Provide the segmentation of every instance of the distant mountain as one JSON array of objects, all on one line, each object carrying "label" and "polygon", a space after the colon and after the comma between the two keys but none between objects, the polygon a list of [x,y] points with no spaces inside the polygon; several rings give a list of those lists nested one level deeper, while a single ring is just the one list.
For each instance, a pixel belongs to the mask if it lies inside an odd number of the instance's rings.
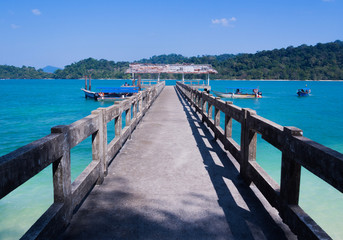
[{"label": "distant mountain", "polygon": [[43,68],[42,67],[43,72],[49,73],[53,73],[57,70],[60,69],[62,69],[57,67],[51,66],[47,65],[49,66],[47,66]]}]

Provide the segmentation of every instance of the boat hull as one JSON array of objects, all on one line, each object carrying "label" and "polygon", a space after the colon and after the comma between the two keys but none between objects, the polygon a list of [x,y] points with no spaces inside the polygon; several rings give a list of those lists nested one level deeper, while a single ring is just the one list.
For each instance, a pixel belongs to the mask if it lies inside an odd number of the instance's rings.
[{"label": "boat hull", "polygon": [[93,92],[82,88],[81,90],[85,93],[85,98],[91,98],[95,100],[98,100],[96,99],[100,96],[95,92]]},{"label": "boat hull", "polygon": [[297,94],[299,97],[303,97],[310,96],[311,90],[310,88],[301,88],[303,89],[298,89]]},{"label": "boat hull", "polygon": [[262,95],[258,94],[243,94],[227,93],[223,93],[215,91],[213,91],[218,97],[225,98],[235,98],[240,99],[257,98],[262,98]]},{"label": "boat hull", "polygon": [[133,95],[137,93],[135,92],[127,92],[115,93],[113,92],[109,93],[105,93],[99,92],[100,93],[90,91],[82,88],[81,90],[85,93],[85,97],[93,99],[97,101],[120,101],[124,100]]},{"label": "boat hull", "polygon": [[309,93],[299,92],[297,92],[297,95],[300,97],[304,97],[309,96]]}]

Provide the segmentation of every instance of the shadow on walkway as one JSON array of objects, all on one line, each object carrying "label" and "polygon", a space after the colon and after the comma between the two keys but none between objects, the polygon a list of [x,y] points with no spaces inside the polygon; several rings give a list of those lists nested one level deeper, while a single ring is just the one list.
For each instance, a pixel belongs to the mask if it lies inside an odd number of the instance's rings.
[{"label": "shadow on walkway", "polygon": [[[201,120],[198,114],[191,107],[189,103],[175,86],[175,90],[180,101],[183,106],[184,111],[187,116],[188,121],[199,150],[203,159],[204,164],[218,197],[218,202],[225,214],[227,222],[231,230],[234,239],[297,239],[296,237],[285,224],[282,223],[282,219],[278,216],[278,212],[268,204],[265,199],[258,198],[253,190],[245,184],[237,169],[238,163],[232,156],[229,156],[217,142],[209,130]],[[213,155],[217,155],[216,159],[219,159],[220,162],[215,162]],[[261,194],[259,197],[263,197]]]},{"label": "shadow on walkway", "polygon": [[[175,95],[174,89],[171,87],[164,90],[149,111],[125,145],[109,167],[108,173],[102,185],[96,185],[73,218],[67,230],[59,239],[161,239],[165,240],[184,239],[208,240],[219,239],[295,239],[294,235],[280,221],[276,224],[274,219],[280,219],[270,215],[251,189],[244,183],[230,158],[214,139],[210,132],[177,90]],[[199,149],[187,149],[188,144],[195,146],[193,136]],[[180,134],[187,131],[186,135]]]}]

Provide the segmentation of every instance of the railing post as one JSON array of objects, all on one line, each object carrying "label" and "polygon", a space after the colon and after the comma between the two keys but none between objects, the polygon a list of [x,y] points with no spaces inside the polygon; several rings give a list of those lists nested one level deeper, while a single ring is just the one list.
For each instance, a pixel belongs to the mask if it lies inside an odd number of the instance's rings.
[{"label": "railing post", "polygon": [[103,155],[103,159],[104,169],[103,167],[104,172],[104,176],[106,176],[108,172],[107,152],[107,127],[106,112],[106,108],[100,108],[98,109],[102,111],[102,133],[103,131],[102,137],[102,141]]},{"label": "railing post", "polygon": [[198,109],[201,109],[201,98],[199,94],[199,91],[197,91],[196,100],[197,100],[196,104]]},{"label": "railing post", "polygon": [[125,124],[126,122],[125,126],[129,126],[131,122],[131,103],[130,106],[125,112],[126,116],[125,117]]},{"label": "railing post", "polygon": [[190,99],[189,97],[191,106],[193,106],[193,100],[194,94],[193,96],[193,91],[190,91]]},{"label": "railing post", "polygon": [[[296,162],[294,158],[294,154],[288,150],[290,146],[286,146],[282,152],[281,180],[280,192],[281,198],[285,204],[294,205],[298,205],[299,199],[300,182],[301,172],[301,165]],[[303,134],[302,130],[294,127],[284,127],[284,133],[285,145],[290,144],[290,139],[294,136],[302,136]]]},{"label": "railing post", "polygon": [[[208,118],[211,119],[212,119],[213,105],[209,103],[211,102],[208,102],[208,103]],[[210,97],[213,95],[209,94],[209,98]]]},{"label": "railing post", "polygon": [[191,92],[191,103],[193,107],[194,105],[194,101],[195,103],[194,98],[194,89],[192,89]]},{"label": "railing post", "polygon": [[[220,124],[220,111],[216,106],[215,108],[215,113],[214,120],[214,124],[217,128]],[[217,97],[215,99],[216,101],[220,99],[221,98]]]},{"label": "railing post", "polygon": [[201,108],[202,114],[202,120],[203,124],[205,120],[204,116],[206,115],[207,108],[206,110],[206,102],[205,97],[204,99],[205,94],[206,93],[202,92],[202,104]]},{"label": "railing post", "polygon": [[[226,139],[227,138],[231,138],[232,136],[232,117],[231,117],[227,114],[225,114],[225,128],[224,130]],[[232,104],[232,102],[230,101],[225,101],[226,105]]]},{"label": "railing post", "polygon": [[68,126],[63,125],[59,125],[52,128],[50,133],[59,133],[64,135],[62,146],[63,150],[63,154],[60,159],[54,161],[52,165],[53,177],[54,202],[55,203],[63,203],[65,207],[65,210],[63,215],[63,219],[67,225],[70,221],[72,216],[71,193],[71,166],[70,157],[69,130]]},{"label": "railing post", "polygon": [[104,174],[107,170],[107,166],[105,166],[104,147],[104,135],[103,137],[104,131],[104,122],[103,110],[99,109],[98,109],[91,112],[93,114],[98,115],[99,121],[99,126],[98,131],[94,132],[92,135],[92,161],[99,161],[100,163],[100,167],[99,178],[97,182],[98,185],[103,183],[104,178]]},{"label": "railing post", "polygon": [[198,90],[195,95],[195,104],[196,108],[199,108],[200,106],[199,102],[200,98],[199,99]]},{"label": "railing post", "polygon": [[151,90],[149,87],[149,90],[147,92],[145,106],[149,106],[150,100],[150,96]]},{"label": "railing post", "polygon": [[115,118],[115,137],[121,137],[122,127],[122,109],[120,106],[119,110],[119,114],[118,117]]},{"label": "railing post", "polygon": [[251,175],[249,171],[249,161],[256,161],[256,153],[257,137],[257,133],[249,128],[249,119],[251,115],[256,115],[256,112],[250,109],[246,108],[242,109],[242,110],[244,114],[244,120],[241,125],[241,154],[240,173],[241,175],[248,185],[251,183]]},{"label": "railing post", "polygon": [[137,116],[137,107],[138,103],[137,105],[138,99],[138,97],[135,97],[133,104],[133,118],[135,119]]},{"label": "railing post", "polygon": [[[215,106],[214,111],[215,111],[214,120],[214,124],[217,129],[220,125],[220,109],[219,111],[218,107]],[[220,98],[219,97],[215,97],[215,99],[217,102]],[[216,133],[215,136],[216,141],[218,137]]]},{"label": "railing post", "polygon": [[145,95],[145,97],[143,97],[143,102],[142,102],[144,110],[146,108],[148,100],[148,90]]},{"label": "railing post", "polygon": [[138,98],[138,113],[142,114],[140,113],[142,113],[143,103],[143,98],[142,93]]}]

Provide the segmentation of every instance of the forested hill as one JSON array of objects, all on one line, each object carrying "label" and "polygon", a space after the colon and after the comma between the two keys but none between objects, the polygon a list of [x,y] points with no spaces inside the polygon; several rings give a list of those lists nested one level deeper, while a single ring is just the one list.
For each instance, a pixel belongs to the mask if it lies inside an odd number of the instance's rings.
[{"label": "forested hill", "polygon": [[129,78],[129,74],[125,74],[125,70],[129,68],[129,62],[118,62],[103,60],[105,59],[98,60],[91,58],[87,58],[89,59],[82,60],[76,63],[69,65],[65,66],[64,70],[56,70],[53,76],[57,79],[76,79],[81,78],[85,75],[90,75],[94,79],[122,79]]},{"label": "forested hill", "polygon": [[18,67],[11,66],[5,65],[0,65],[0,79],[37,79],[46,78],[50,78],[54,77],[51,74],[43,72],[43,70],[41,69],[37,70],[33,67],[28,67],[24,66],[20,68]]},{"label": "forested hill", "polygon": [[343,41],[336,41],[332,43],[320,44],[313,46],[302,45],[298,47],[289,47],[285,49],[277,49],[270,51],[264,51],[253,54],[243,54],[222,62],[218,61],[214,61],[212,64],[219,73],[215,78],[222,78],[226,77],[240,79],[288,79],[292,80],[296,79],[305,80],[343,80]]},{"label": "forested hill", "polygon": [[[269,79],[310,80],[343,80],[343,41],[336,41],[324,44],[319,43],[313,46],[302,45],[298,47],[290,47],[268,51],[263,51],[252,54],[237,54],[239,55],[228,54],[209,56],[186,57],[176,54],[154,56],[148,59],[143,59],[136,62],[145,63],[157,63],[166,64],[179,63],[210,64],[219,72],[211,78],[220,79]],[[37,70],[31,67],[26,67],[18,68],[11,66],[0,66],[0,78],[60,78],[73,79],[81,78],[85,75],[91,75],[93,79],[105,78],[106,79],[117,79],[130,78],[130,75],[124,73],[129,66],[129,62],[115,62],[102,59],[98,60],[89,58],[67,66],[62,70],[58,70],[53,74],[44,73],[41,69]],[[177,75],[162,75],[162,78],[181,78]],[[187,75],[186,78],[198,78],[207,76]],[[156,78],[156,76],[151,75],[143,75],[142,78]]]}]

